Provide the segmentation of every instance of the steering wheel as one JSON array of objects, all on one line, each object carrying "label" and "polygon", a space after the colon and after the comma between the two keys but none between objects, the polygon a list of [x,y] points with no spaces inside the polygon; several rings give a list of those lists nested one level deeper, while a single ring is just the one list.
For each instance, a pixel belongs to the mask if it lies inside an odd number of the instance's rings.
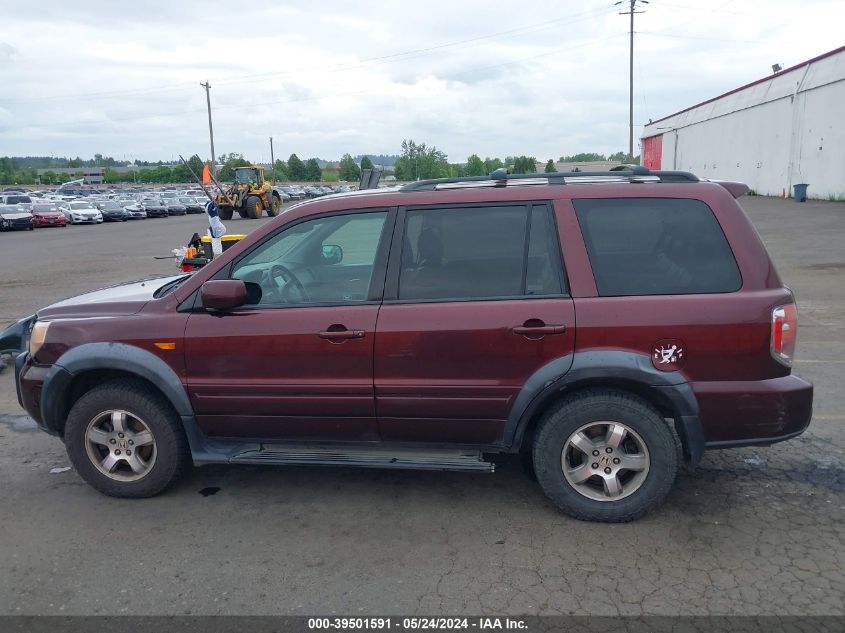
[{"label": "steering wheel", "polygon": [[[294,302],[307,302],[311,300],[303,285],[290,269],[283,265],[279,264],[274,264],[270,270],[270,277],[276,285],[282,296],[287,301],[294,298],[290,296],[291,291],[295,291],[299,295]],[[279,283],[278,278],[281,278],[285,283]]]}]

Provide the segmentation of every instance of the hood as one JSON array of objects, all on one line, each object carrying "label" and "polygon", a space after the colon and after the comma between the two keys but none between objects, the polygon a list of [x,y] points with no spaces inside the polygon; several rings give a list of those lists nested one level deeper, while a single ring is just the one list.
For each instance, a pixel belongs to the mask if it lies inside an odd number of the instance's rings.
[{"label": "hood", "polygon": [[31,218],[31,214],[28,212],[19,212],[0,212],[0,217],[10,220],[17,219]]},{"label": "hood", "polygon": [[154,298],[154,292],[169,282],[185,276],[184,274],[170,276],[150,278],[100,289],[60,301],[38,311],[38,317],[47,319],[57,317],[76,317],[130,315],[138,312],[149,301]]}]

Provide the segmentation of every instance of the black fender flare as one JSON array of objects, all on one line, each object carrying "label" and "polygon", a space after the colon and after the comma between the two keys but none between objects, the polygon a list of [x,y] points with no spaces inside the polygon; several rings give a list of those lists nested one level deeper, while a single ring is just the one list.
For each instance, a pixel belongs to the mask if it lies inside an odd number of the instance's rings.
[{"label": "black fender flare", "polygon": [[656,370],[648,355],[631,351],[601,350],[580,352],[553,360],[535,372],[527,381],[515,400],[504,429],[503,441],[506,446],[520,448],[532,418],[565,391],[584,385],[603,383],[623,388],[627,386],[650,394],[669,404],[674,414],[676,431],[680,437],[686,458],[693,465],[699,462],[703,454],[705,443],[703,430],[700,422],[698,403],[691,388],[684,375],[678,371],[667,372]]},{"label": "black fender flare", "polygon": [[186,390],[175,371],[162,360],[150,352],[134,346],[121,343],[98,342],[80,345],[67,351],[56,361],[44,380],[41,397],[41,410],[45,426],[55,432],[60,433],[64,423],[63,415],[70,386],[76,377],[88,371],[97,370],[113,370],[134,374],[148,381],[158,388],[169,401],[181,418],[193,417],[193,410]]}]

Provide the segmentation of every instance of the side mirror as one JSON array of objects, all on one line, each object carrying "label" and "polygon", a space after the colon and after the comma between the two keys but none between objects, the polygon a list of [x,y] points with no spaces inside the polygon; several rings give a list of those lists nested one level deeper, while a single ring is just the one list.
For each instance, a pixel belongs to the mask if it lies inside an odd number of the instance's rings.
[{"label": "side mirror", "polygon": [[322,259],[324,264],[336,264],[341,262],[343,258],[343,249],[338,245],[334,245],[326,244],[322,246]]},{"label": "side mirror", "polygon": [[236,308],[245,304],[247,299],[247,291],[245,283],[240,280],[233,280],[219,280],[207,281],[201,286],[200,293],[202,304],[204,308],[224,311]]}]

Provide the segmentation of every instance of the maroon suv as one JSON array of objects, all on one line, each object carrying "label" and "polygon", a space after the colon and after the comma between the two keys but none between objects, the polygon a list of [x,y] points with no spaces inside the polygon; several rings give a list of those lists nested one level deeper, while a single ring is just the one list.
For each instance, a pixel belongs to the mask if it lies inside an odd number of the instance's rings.
[{"label": "maroon suv", "polygon": [[770,444],[800,435],[811,419],[812,385],[790,372],[798,319],[792,294],[781,282],[755,230],[736,201],[745,185],[700,181],[692,174],[636,168],[621,172],[492,176],[417,182],[403,187],[337,195],[295,205],[194,274],[122,285],[59,302],[7,329],[0,343],[22,339],[16,370],[20,402],[45,431],[63,438],[75,470],[101,493],[124,497],[154,496],[172,484],[190,463],[309,464],[478,471],[494,470],[486,455],[517,452],[529,457],[544,492],[564,512],[581,519],[621,521],[637,518],[659,503],[671,488],[680,458],[695,465],[705,449]]}]

